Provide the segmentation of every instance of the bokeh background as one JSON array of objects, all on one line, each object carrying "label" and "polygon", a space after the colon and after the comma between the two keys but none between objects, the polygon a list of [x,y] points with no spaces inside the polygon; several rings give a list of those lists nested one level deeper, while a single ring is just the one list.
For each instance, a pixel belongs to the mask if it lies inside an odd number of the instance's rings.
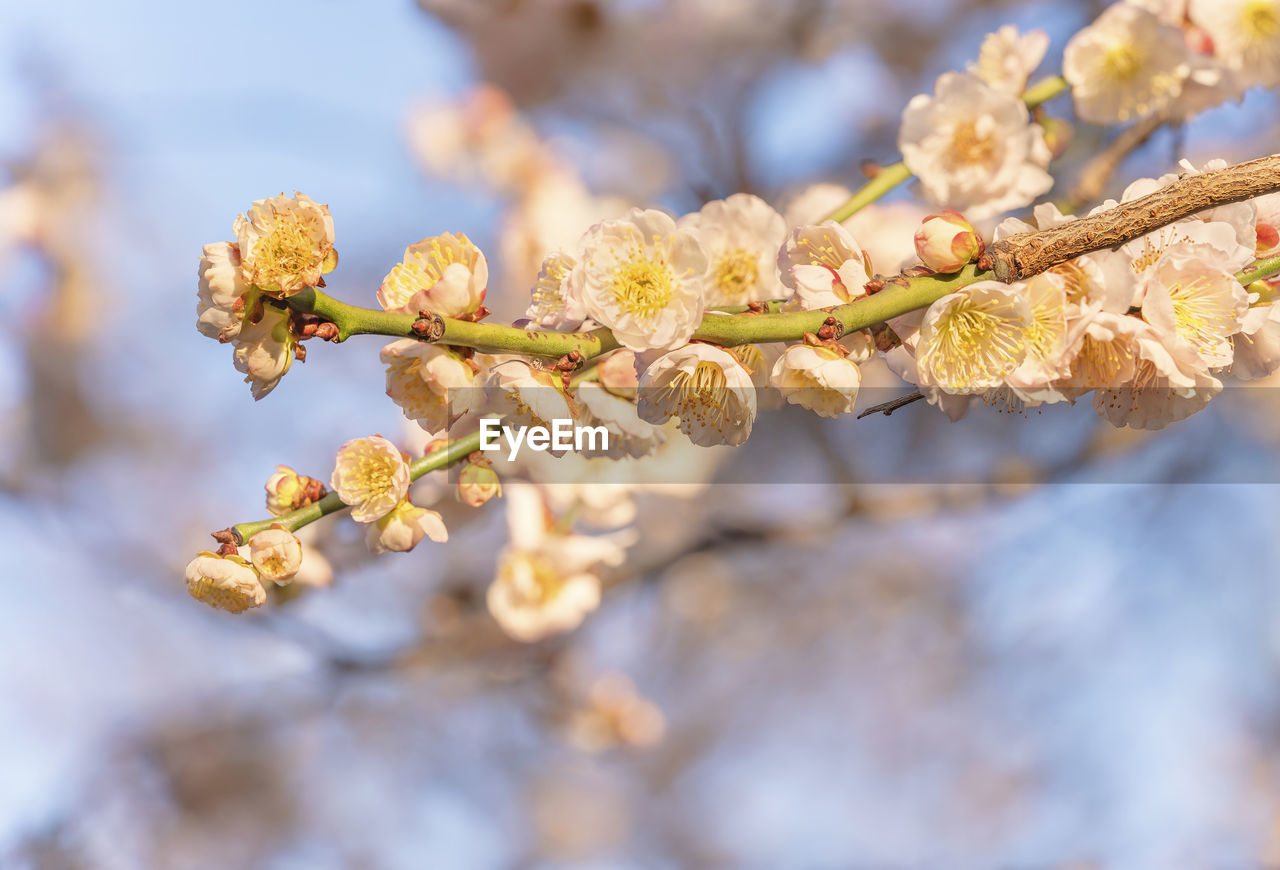
[{"label": "bokeh background", "polygon": [[[714,485],[686,498],[636,497],[641,544],[611,577],[603,606],[575,634],[526,646],[505,639],[482,605],[504,527],[499,504],[476,514],[445,506],[453,541],[371,561],[356,530],[340,520],[320,529],[335,585],[237,618],[189,600],[181,570],[210,530],[262,515],[262,483],[280,461],[325,478],[337,445],[354,436],[405,431],[397,409],[384,397],[377,339],[318,345],[267,400],[255,405],[223,348],[193,329],[197,257],[253,199],[297,189],[332,207],[342,261],[330,288],[362,305],[409,241],[463,230],[487,251],[496,272],[489,303],[504,320],[518,315],[542,249],[633,202],[683,211],[742,189],[784,205],[814,181],[857,186],[863,159],[893,161],[900,108],[939,74],[975,57],[983,34],[1003,23],[1045,28],[1054,39],[1043,71],[1056,72],[1064,41],[1104,4],[946,0],[409,0],[183,3],[65,1],[0,7],[0,650],[0,866],[20,868],[1237,868],[1280,865],[1280,545],[1277,536],[1280,404],[1272,387],[1227,390],[1204,414],[1152,436],[1101,429],[1087,405],[1025,419],[982,409],[953,425],[932,407],[794,429],[782,458],[806,484]],[[1110,189],[1172,169],[1177,157],[1243,159],[1279,151],[1275,94],[1258,92],[1177,129],[1161,129],[1121,166]],[[1056,171],[1064,187],[1114,132],[1081,127]],[[885,215],[914,219],[908,188]],[[932,483],[893,483],[908,468]]]}]

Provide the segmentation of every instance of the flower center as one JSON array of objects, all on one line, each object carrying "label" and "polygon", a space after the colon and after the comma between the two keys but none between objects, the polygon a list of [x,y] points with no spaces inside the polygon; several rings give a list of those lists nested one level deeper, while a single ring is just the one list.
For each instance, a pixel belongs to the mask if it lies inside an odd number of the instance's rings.
[{"label": "flower center", "polygon": [[1242,11],[1242,28],[1252,41],[1260,41],[1270,39],[1280,34],[1280,15],[1273,0],[1256,0],[1245,5]]},{"label": "flower center", "polygon": [[636,255],[614,270],[612,290],[616,302],[624,312],[640,319],[649,319],[667,307],[673,295],[673,278],[670,266],[664,260]]},{"label": "flower center", "polygon": [[1070,380],[1073,385],[1087,389],[1103,389],[1117,386],[1127,380],[1133,363],[1133,358],[1127,346],[1122,348],[1118,341],[1100,340],[1085,334],[1079,351],[1072,363]]},{"label": "flower center", "polygon": [[510,575],[512,589],[519,603],[525,606],[539,606],[545,604],[556,597],[564,585],[564,577],[544,558],[526,554],[518,554],[511,557],[513,562]]},{"label": "flower center", "polygon": [[962,392],[1004,376],[1015,369],[1025,354],[1025,330],[1021,325],[977,308],[968,302],[961,302],[936,324],[936,339],[926,351],[924,362],[943,376],[938,379],[952,388]]},{"label": "flower center", "polygon": [[754,287],[758,279],[758,258],[752,253],[744,249],[721,252],[715,262],[713,269],[715,280],[724,296],[733,299],[741,298]]},{"label": "flower center", "polygon": [[968,166],[990,163],[995,155],[996,145],[992,135],[978,133],[976,122],[971,120],[960,123],[954,128],[948,154],[953,165]]},{"label": "flower center", "polygon": [[416,266],[426,275],[429,287],[440,280],[449,265],[460,263],[469,269],[476,249],[465,235],[457,234],[454,238],[442,241],[440,237],[430,239],[430,246],[425,250],[416,250],[414,256]]},{"label": "flower center", "polygon": [[562,290],[563,281],[574,266],[573,258],[560,254],[555,254],[547,259],[532,292],[532,307],[546,316],[554,316],[563,313],[566,307],[566,302]]},{"label": "flower center", "polygon": [[1200,354],[1212,354],[1225,343],[1226,336],[1235,330],[1235,320],[1217,301],[1208,281],[1203,278],[1196,278],[1190,281],[1173,286],[1170,291],[1176,330]]},{"label": "flower center", "polygon": [[264,283],[276,284],[281,277],[302,272],[315,262],[316,248],[303,222],[294,213],[277,216],[271,231],[257,242],[253,250],[255,273]]},{"label": "flower center", "polygon": [[1115,83],[1127,82],[1133,79],[1138,75],[1145,63],[1145,55],[1139,47],[1133,43],[1125,43],[1112,46],[1102,58],[1102,71],[1105,78]]}]

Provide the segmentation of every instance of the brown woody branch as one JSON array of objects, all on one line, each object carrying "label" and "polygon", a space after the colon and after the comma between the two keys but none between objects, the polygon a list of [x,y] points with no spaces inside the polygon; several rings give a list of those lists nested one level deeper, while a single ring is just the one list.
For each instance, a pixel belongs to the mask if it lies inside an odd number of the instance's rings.
[{"label": "brown woody branch", "polygon": [[1086,218],[1045,229],[1013,235],[989,247],[980,266],[992,269],[998,279],[1008,282],[1032,276],[1073,258],[1094,251],[1113,248],[1181,219],[1213,207],[1237,202],[1280,190],[1280,155],[1274,155],[1209,172],[1182,178],[1149,195]]}]

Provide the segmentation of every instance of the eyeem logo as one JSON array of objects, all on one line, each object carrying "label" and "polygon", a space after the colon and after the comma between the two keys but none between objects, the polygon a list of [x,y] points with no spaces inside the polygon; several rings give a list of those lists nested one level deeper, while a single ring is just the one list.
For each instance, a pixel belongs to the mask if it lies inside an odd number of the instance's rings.
[{"label": "eyeem logo", "polygon": [[503,426],[498,419],[486,418],[480,422],[480,450],[487,452],[501,450],[501,441],[505,438],[508,448],[508,459],[515,460],[523,444],[536,451],[599,450],[604,451],[609,449],[609,432],[605,426],[577,426],[571,420],[561,419],[552,420],[550,429],[543,426],[517,427]]}]

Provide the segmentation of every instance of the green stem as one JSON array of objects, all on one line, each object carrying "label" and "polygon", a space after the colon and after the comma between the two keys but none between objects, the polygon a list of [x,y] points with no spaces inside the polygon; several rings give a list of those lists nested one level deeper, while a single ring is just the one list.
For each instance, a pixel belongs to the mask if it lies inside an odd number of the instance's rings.
[{"label": "green stem", "polygon": [[1250,270],[1237,274],[1237,280],[1243,285],[1247,286],[1256,281],[1272,276],[1280,271],[1280,257],[1255,262]]},{"label": "green stem", "polygon": [[[343,503],[336,492],[330,492],[318,501],[278,517],[252,522],[238,524],[231,527],[239,545],[245,544],[256,533],[277,524],[292,532],[327,515],[346,509],[348,505]],[[480,447],[480,432],[478,431],[448,443],[447,447],[432,452],[410,463],[410,480],[416,480],[429,472],[449,467],[463,460]]]},{"label": "green stem", "polygon": [[[729,314],[717,311],[707,312],[692,338],[728,347],[754,343],[800,341],[806,332],[816,333],[828,316],[833,314],[843,323],[846,332],[864,328],[932,303],[934,299],[988,276],[971,265],[957,273],[901,279],[903,284],[890,283],[883,291],[832,309],[783,313]],[[621,346],[605,327],[588,332],[562,333],[445,319],[444,336],[434,343],[449,346],[463,346],[490,353],[508,353],[557,358],[576,350],[586,361]],[[293,309],[322,316],[338,325],[340,340],[354,334],[379,334],[403,338],[419,338],[411,331],[415,317],[350,306],[318,290],[308,289],[284,300]]]},{"label": "green stem", "polygon": [[[842,222],[885,195],[897,186],[913,177],[913,173],[900,161],[882,169],[842,205],[827,215],[824,219]],[[1027,88],[1023,95],[1024,102],[1030,110],[1068,90],[1069,86],[1065,79],[1060,76],[1052,76],[1044,79]]]}]

